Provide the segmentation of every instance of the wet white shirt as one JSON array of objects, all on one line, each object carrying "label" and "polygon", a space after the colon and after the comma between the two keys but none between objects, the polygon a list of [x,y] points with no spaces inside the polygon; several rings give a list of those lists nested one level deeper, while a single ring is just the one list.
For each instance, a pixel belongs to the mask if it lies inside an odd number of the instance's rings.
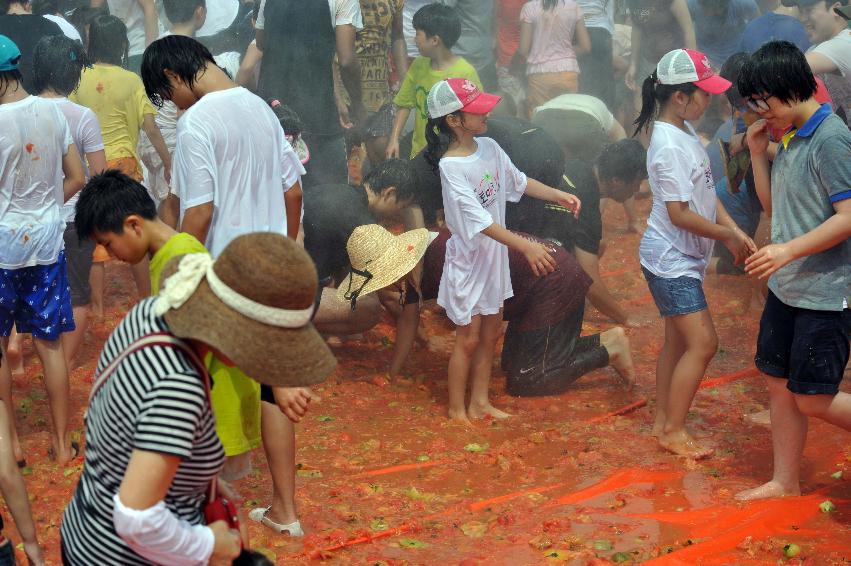
[{"label": "wet white shirt", "polygon": [[277,117],[263,100],[241,86],[205,95],[182,115],[178,122],[172,174],[172,189],[180,199],[181,223],[187,209],[211,202],[215,206],[205,246],[215,257],[237,236],[251,232],[269,231],[287,235],[287,222],[283,193],[299,181],[305,170],[285,137]]},{"label": "wet white shirt", "polygon": [[23,100],[0,105],[0,269],[14,269],[55,263],[64,246],[63,235],[66,224],[60,211],[64,201],[62,159],[74,142],[64,116],[55,103],[35,96],[29,96]]},{"label": "wet white shirt", "polygon": [[445,308],[450,319],[457,325],[468,325],[473,315],[489,315],[498,313],[504,301],[513,296],[509,269],[508,248],[480,232],[495,223],[505,227],[506,201],[517,202],[523,196],[527,183],[527,177],[516,168],[499,145],[489,137],[475,138],[479,148],[468,157],[444,157],[439,164],[446,224],[452,235],[447,243],[444,269],[439,288],[438,303]]}]

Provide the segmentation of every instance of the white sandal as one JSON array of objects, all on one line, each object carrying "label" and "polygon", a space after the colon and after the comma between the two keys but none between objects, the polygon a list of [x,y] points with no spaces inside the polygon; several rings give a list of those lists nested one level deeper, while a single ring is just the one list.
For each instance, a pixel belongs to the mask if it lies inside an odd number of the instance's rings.
[{"label": "white sandal", "polygon": [[292,537],[303,537],[304,533],[298,520],[289,524],[279,524],[265,516],[271,507],[265,508],[256,508],[250,511],[248,515],[249,519],[262,524],[280,534],[287,534]]}]

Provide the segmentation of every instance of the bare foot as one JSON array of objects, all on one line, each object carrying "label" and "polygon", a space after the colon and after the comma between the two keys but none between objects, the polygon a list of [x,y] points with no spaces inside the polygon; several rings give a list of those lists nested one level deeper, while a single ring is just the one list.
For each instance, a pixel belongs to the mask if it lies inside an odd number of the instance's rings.
[{"label": "bare foot", "polygon": [[778,482],[772,480],[758,487],[743,491],[735,495],[735,499],[742,501],[748,501],[762,499],[783,497],[790,496],[798,496],[801,494],[799,486],[791,487],[787,487]]},{"label": "bare foot", "polygon": [[466,410],[457,411],[450,408],[448,412],[448,417],[450,421],[468,426],[469,427],[473,427],[472,423],[469,419]]},{"label": "bare foot", "polygon": [[770,415],[770,410],[764,410],[759,412],[751,414],[745,415],[745,419],[749,421],[754,424],[765,426],[770,426],[771,422]]},{"label": "bare foot", "polygon": [[694,459],[700,459],[708,457],[713,454],[714,449],[703,445],[699,443],[690,435],[684,430],[672,433],[663,433],[658,436],[658,440],[660,445],[667,450],[677,455],[683,456]]},{"label": "bare foot", "polygon": [[603,333],[604,341],[603,345],[609,354],[609,363],[617,372],[627,385],[631,386],[635,385],[636,378],[629,340],[623,328],[617,327]]},{"label": "bare foot", "polygon": [[489,416],[495,419],[505,419],[511,417],[510,414],[495,408],[489,403],[482,405],[475,405],[471,404],[468,410],[468,414],[471,419],[480,419]]}]

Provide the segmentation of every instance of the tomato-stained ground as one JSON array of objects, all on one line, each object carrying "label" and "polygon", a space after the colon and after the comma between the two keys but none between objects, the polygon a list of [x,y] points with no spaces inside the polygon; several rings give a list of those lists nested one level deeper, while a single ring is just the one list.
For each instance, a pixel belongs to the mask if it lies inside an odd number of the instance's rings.
[{"label": "tomato-stained ground", "polygon": [[[390,383],[383,374],[395,334],[388,320],[366,334],[361,342],[335,345],[340,367],[327,382],[315,388],[321,399],[297,428],[298,502],[306,538],[291,540],[252,523],[252,544],[279,564],[323,559],[337,564],[605,564],[611,562],[665,564],[850,564],[851,556],[851,434],[820,422],[812,422],[805,457],[801,497],[740,504],[732,496],[771,477],[770,429],[744,418],[767,408],[767,392],[752,365],[759,310],[749,309],[750,289],[745,277],[707,276],[706,291],[721,345],[692,408],[690,427],[717,447],[714,457],[695,463],[663,452],[650,436],[655,361],[663,339],[663,328],[637,264],[638,235],[622,234],[623,212],[615,206],[604,215],[609,244],[601,264],[611,291],[650,323],[629,332],[641,385],[626,391],[610,369],[597,371],[581,379],[565,395],[522,400],[505,395],[504,379],[496,369],[492,386],[493,404],[515,415],[504,422],[483,421],[472,431],[446,421],[446,366],[454,335],[450,324],[434,309],[423,316],[431,344],[412,353],[405,378]],[[60,469],[47,458],[49,415],[38,361],[27,341],[26,376],[14,378],[18,425],[29,464],[26,479],[40,536],[50,564],[59,564],[59,521],[78,479],[82,460]],[[125,265],[108,264],[106,324],[91,330],[71,379],[74,430],[82,434],[82,417],[96,359],[106,336],[131,305],[133,285]],[[247,509],[267,503],[272,489],[264,457],[258,449],[253,474],[236,483]],[[612,325],[589,308],[586,332],[605,330]],[[825,514],[819,505],[831,500],[836,510]],[[650,202],[642,201],[640,207],[646,217]],[[8,532],[16,542],[21,541],[10,525]]]}]

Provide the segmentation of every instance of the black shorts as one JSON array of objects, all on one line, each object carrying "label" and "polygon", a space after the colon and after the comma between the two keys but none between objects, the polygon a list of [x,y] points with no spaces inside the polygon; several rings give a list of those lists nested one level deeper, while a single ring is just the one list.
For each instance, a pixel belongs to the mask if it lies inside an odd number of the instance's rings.
[{"label": "black shorts", "polygon": [[93,261],[93,254],[95,247],[94,241],[88,238],[80,241],[77,235],[74,223],[70,221],[65,228],[64,236],[66,260],[68,279],[71,292],[71,301],[72,307],[79,307],[89,305],[91,301],[91,290],[89,278]]},{"label": "black shorts", "polygon": [[792,393],[807,395],[827,394],[834,395],[838,392],[849,357],[849,340],[851,336],[851,310],[835,311],[821,311],[798,308],[787,305],[778,299],[773,293],[769,293],[760,323],[755,364],[758,369],[767,375],[788,380],[787,387]]}]

